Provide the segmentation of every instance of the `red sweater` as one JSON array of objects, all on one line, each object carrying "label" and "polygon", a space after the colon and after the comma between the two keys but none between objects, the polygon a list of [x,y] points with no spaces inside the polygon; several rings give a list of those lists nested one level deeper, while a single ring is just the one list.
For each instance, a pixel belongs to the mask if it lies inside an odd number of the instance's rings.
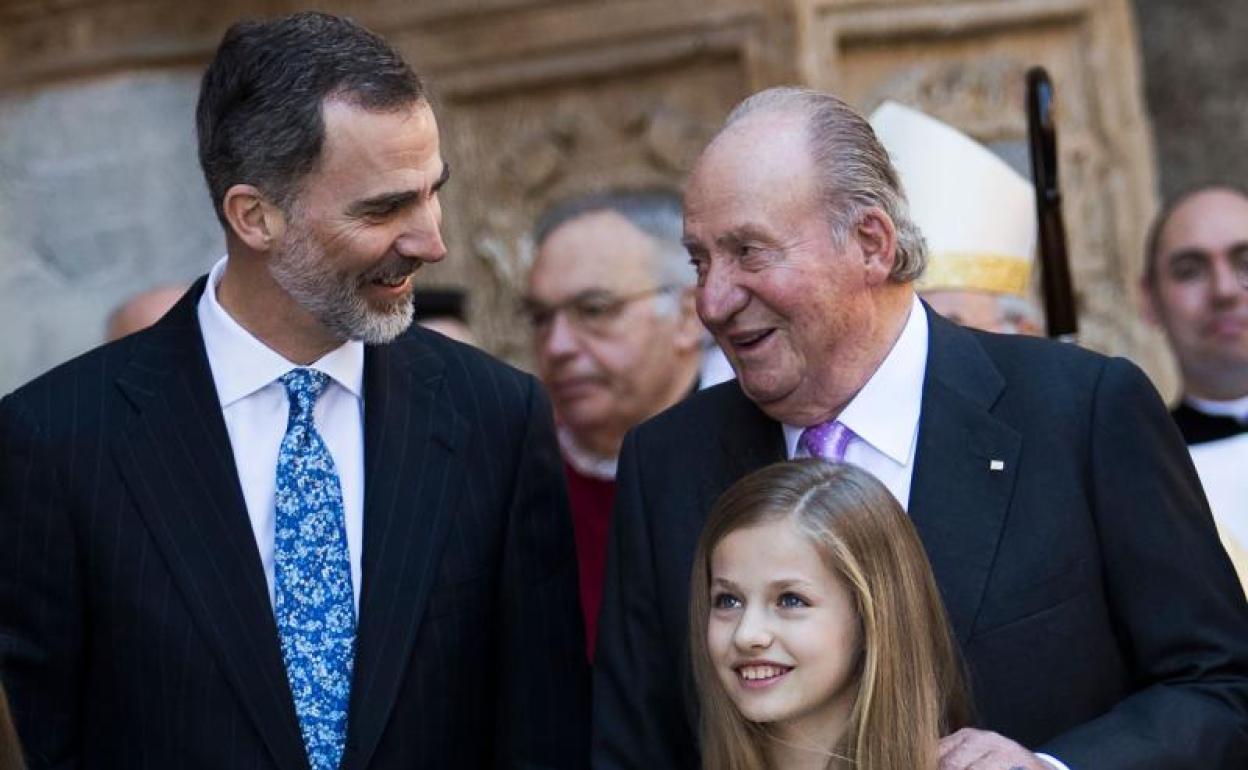
[{"label": "red sweater", "polygon": [[596,638],[598,615],[602,601],[607,546],[616,487],[614,481],[597,479],[583,475],[565,461],[564,468],[567,480],[579,570],[580,596],[585,623],[587,654],[592,663]]}]

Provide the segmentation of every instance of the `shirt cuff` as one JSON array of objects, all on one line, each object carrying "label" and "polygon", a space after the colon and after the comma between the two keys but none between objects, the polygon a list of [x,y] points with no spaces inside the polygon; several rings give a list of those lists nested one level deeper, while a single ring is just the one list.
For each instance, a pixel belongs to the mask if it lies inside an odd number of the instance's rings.
[{"label": "shirt cuff", "polygon": [[1059,760],[1051,756],[1041,753],[1035,754],[1046,763],[1056,770],[1070,770],[1070,768]]}]

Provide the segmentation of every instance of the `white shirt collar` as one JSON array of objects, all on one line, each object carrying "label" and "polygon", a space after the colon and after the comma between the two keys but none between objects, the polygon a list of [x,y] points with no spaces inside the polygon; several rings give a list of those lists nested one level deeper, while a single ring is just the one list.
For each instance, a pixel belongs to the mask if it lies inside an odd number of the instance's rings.
[{"label": "white shirt collar", "polygon": [[570,431],[564,426],[560,425],[557,429],[557,437],[563,458],[581,475],[604,481],[613,481],[617,475],[618,457],[600,457],[580,447]]},{"label": "white shirt collar", "polygon": [[1200,399],[1189,396],[1184,396],[1184,401],[1195,410],[1211,416],[1230,417],[1241,421],[1248,420],[1248,396],[1226,401],[1219,401]]},{"label": "white shirt collar", "polygon": [[[928,347],[928,320],[920,300],[915,296],[905,325],[898,339],[884,360],[866,383],[844,408],[838,417],[856,436],[900,465],[907,465],[911,456],[919,421]],[[803,427],[783,424],[788,457],[794,457]]]},{"label": "white shirt collar", "polygon": [[[221,407],[225,408],[268,385],[299,365],[289,361],[255,337],[230,316],[219,303],[216,294],[228,257],[223,257],[212,268],[197,309],[201,330]],[[362,398],[364,346],[360,341],[348,341],[309,366],[323,372],[358,399]]]}]

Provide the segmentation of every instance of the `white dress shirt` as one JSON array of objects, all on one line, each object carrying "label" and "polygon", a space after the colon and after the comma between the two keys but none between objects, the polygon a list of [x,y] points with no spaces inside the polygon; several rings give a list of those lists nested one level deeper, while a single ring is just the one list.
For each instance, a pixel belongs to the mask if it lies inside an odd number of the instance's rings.
[{"label": "white dress shirt", "polygon": [[1248,465],[1248,432],[1233,436],[1190,446],[1189,450],[1224,545],[1237,569],[1242,584],[1248,593],[1248,497],[1248,474],[1244,473]]},{"label": "white dress shirt", "polygon": [[[846,449],[844,460],[869,472],[880,480],[907,511],[916,452],[929,340],[926,312],[916,295],[901,335],[877,370],[836,418],[854,433]],[[804,427],[783,424],[787,455],[790,459],[807,456],[797,445]],[[1070,770],[1060,760],[1045,754],[1036,755],[1057,770]]]},{"label": "white dress shirt", "polygon": [[1230,417],[1242,423],[1248,422],[1248,395],[1239,398],[1226,401],[1216,401],[1197,398],[1185,395],[1183,400],[1195,410],[1209,415],[1223,417]]},{"label": "white dress shirt", "polygon": [[[907,509],[915,457],[928,349],[928,321],[920,301],[915,297],[903,330],[887,356],[866,383],[844,408],[837,419],[854,433],[846,449],[844,461],[865,469],[882,482],[903,507]],[[783,424],[787,454],[790,459],[806,456],[797,446],[804,427]]]},{"label": "white dress shirt", "polygon": [[[1248,430],[1237,435],[1188,446],[1224,542],[1229,539],[1248,548],[1248,475],[1243,472],[1248,465]],[[1248,396],[1226,401],[1215,401],[1185,396],[1184,401],[1196,411],[1212,416],[1232,418],[1248,426]],[[1240,576],[1248,588],[1248,571]]]},{"label": "white dress shirt", "polygon": [[[279,377],[298,367],[246,331],[220,305],[215,295],[227,261],[224,257],[212,269],[197,312],[215,388],[219,398],[247,510],[269,590],[270,601],[274,601],[274,546],[276,469],[280,446],[286,431],[290,403]],[[356,612],[358,618],[360,593],[364,487],[363,401],[362,397],[364,344],[352,341],[334,349],[308,367],[327,374],[330,379],[312,411],[315,424],[333,458],[339,477],[343,498],[348,550]]]}]

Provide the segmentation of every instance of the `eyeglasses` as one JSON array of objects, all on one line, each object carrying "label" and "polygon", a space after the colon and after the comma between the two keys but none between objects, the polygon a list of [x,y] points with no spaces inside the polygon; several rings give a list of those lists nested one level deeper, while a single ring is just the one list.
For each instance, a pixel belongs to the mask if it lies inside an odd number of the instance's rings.
[{"label": "eyeglasses", "polygon": [[609,332],[613,323],[629,304],[653,296],[668,293],[680,287],[670,285],[662,285],[625,295],[616,295],[608,291],[596,289],[587,290],[559,303],[548,305],[532,299],[523,300],[520,312],[537,337],[544,337],[551,331],[555,318],[560,312],[564,312],[569,323],[579,330],[591,335],[600,336]]}]

